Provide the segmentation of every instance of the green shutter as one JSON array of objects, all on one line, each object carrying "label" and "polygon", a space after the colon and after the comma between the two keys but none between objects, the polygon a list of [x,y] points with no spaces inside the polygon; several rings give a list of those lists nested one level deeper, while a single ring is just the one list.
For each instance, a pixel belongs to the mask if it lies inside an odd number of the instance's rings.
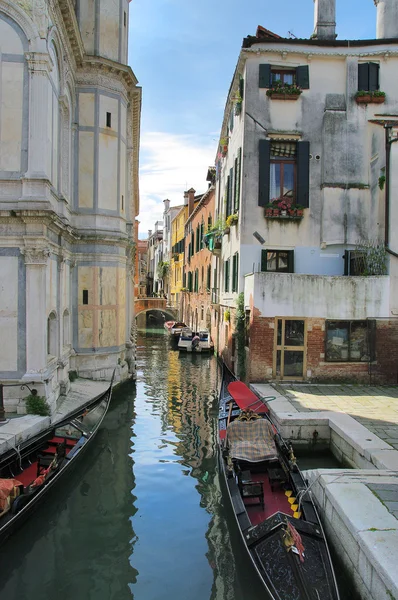
[{"label": "green shutter", "polygon": [[232,133],[234,126],[234,106],[231,110],[230,114],[229,123],[229,128]]},{"label": "green shutter", "polygon": [[267,251],[266,249],[262,249],[261,252],[261,272],[266,272],[267,270]]},{"label": "green shutter", "polygon": [[259,67],[259,88],[269,88],[271,84],[271,65],[269,64],[260,64]]},{"label": "green shutter", "polygon": [[358,91],[365,90],[363,91],[368,91],[369,89],[369,63],[359,63],[358,66]]},{"label": "green shutter", "polygon": [[258,206],[266,206],[269,202],[270,178],[270,147],[271,149],[270,141],[263,139],[259,141],[259,191]]},{"label": "green shutter", "polygon": [[310,145],[308,141],[302,141],[297,143],[297,184],[296,203],[305,208],[309,208],[309,155]]},{"label": "green shutter", "polygon": [[241,170],[241,148],[239,148],[237,157],[235,160],[235,184],[234,205],[233,212],[236,213],[239,209],[240,192]]},{"label": "green shutter", "polygon": [[288,272],[290,273],[294,273],[294,251],[292,250],[290,251],[288,251]]},{"label": "green shutter", "polygon": [[243,100],[244,96],[244,80],[241,76],[240,78],[239,83],[239,91],[241,99]]},{"label": "green shutter", "polygon": [[230,264],[228,259],[227,261],[224,262],[224,290],[225,292],[229,292],[229,268]]},{"label": "green shutter", "polygon": [[230,179],[228,175],[227,180],[227,181],[225,189],[225,216],[228,216],[229,196],[230,185],[229,181]]},{"label": "green shutter", "polygon": [[369,84],[368,91],[375,91],[379,90],[379,64],[375,63],[369,63]]},{"label": "green shutter", "polygon": [[234,171],[233,166],[230,170],[229,181],[228,202],[226,216],[229,216],[233,211],[233,191],[234,175]]},{"label": "green shutter", "polygon": [[310,85],[309,84],[309,69],[308,65],[303,65],[305,66],[298,66],[296,69],[296,83],[300,88],[305,89],[309,89]]}]

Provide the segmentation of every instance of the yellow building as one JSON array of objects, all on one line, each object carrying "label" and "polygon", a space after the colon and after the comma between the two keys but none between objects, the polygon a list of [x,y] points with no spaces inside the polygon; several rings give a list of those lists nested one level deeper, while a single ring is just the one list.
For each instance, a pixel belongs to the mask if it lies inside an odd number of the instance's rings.
[{"label": "yellow building", "polygon": [[184,205],[171,222],[171,252],[170,275],[170,302],[172,306],[178,309],[181,295],[181,289],[183,286],[184,249],[184,228],[188,215],[188,205]]}]

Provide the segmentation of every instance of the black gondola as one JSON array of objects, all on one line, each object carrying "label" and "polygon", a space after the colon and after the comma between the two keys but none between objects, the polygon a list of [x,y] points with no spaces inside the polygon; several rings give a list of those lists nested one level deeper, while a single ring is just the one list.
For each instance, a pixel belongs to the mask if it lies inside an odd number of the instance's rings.
[{"label": "black gondola", "polygon": [[264,586],[264,597],[268,600],[339,600],[339,594],[330,554],[323,529],[309,489],[296,463],[291,444],[284,441],[271,421],[266,403],[260,399],[242,382],[238,382],[232,373],[224,366],[219,399],[219,464],[223,492],[235,518],[230,521],[236,523],[244,550],[254,568],[253,573]]},{"label": "black gondola", "polygon": [[60,421],[19,446],[8,451],[0,457],[0,545],[12,534],[41,502],[46,494],[67,471],[69,471],[93,440],[108,410],[112,395],[113,373],[111,384],[105,392],[82,407],[73,411]]}]

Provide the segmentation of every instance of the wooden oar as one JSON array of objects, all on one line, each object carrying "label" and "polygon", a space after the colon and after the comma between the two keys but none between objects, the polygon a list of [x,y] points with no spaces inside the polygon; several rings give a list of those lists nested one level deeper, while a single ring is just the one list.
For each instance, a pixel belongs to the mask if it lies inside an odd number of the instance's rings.
[{"label": "wooden oar", "polygon": [[227,428],[229,424],[231,419],[233,403],[233,402],[232,398],[229,405],[229,411],[227,421]]}]

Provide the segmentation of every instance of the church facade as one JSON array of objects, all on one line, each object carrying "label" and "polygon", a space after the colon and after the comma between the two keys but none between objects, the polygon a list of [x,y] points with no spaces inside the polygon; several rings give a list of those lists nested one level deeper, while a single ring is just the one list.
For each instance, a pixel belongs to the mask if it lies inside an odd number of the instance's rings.
[{"label": "church facade", "polygon": [[[130,334],[133,317],[133,279],[135,243],[134,221],[139,209],[138,166],[141,96],[135,75],[127,64],[129,0],[0,0],[0,363],[0,380],[3,384],[32,383],[54,408],[59,397],[70,389],[70,371],[87,378],[109,379],[116,366],[118,379],[125,379],[133,369],[133,348]],[[4,394],[15,409],[26,392],[17,387],[5,387]]]}]

